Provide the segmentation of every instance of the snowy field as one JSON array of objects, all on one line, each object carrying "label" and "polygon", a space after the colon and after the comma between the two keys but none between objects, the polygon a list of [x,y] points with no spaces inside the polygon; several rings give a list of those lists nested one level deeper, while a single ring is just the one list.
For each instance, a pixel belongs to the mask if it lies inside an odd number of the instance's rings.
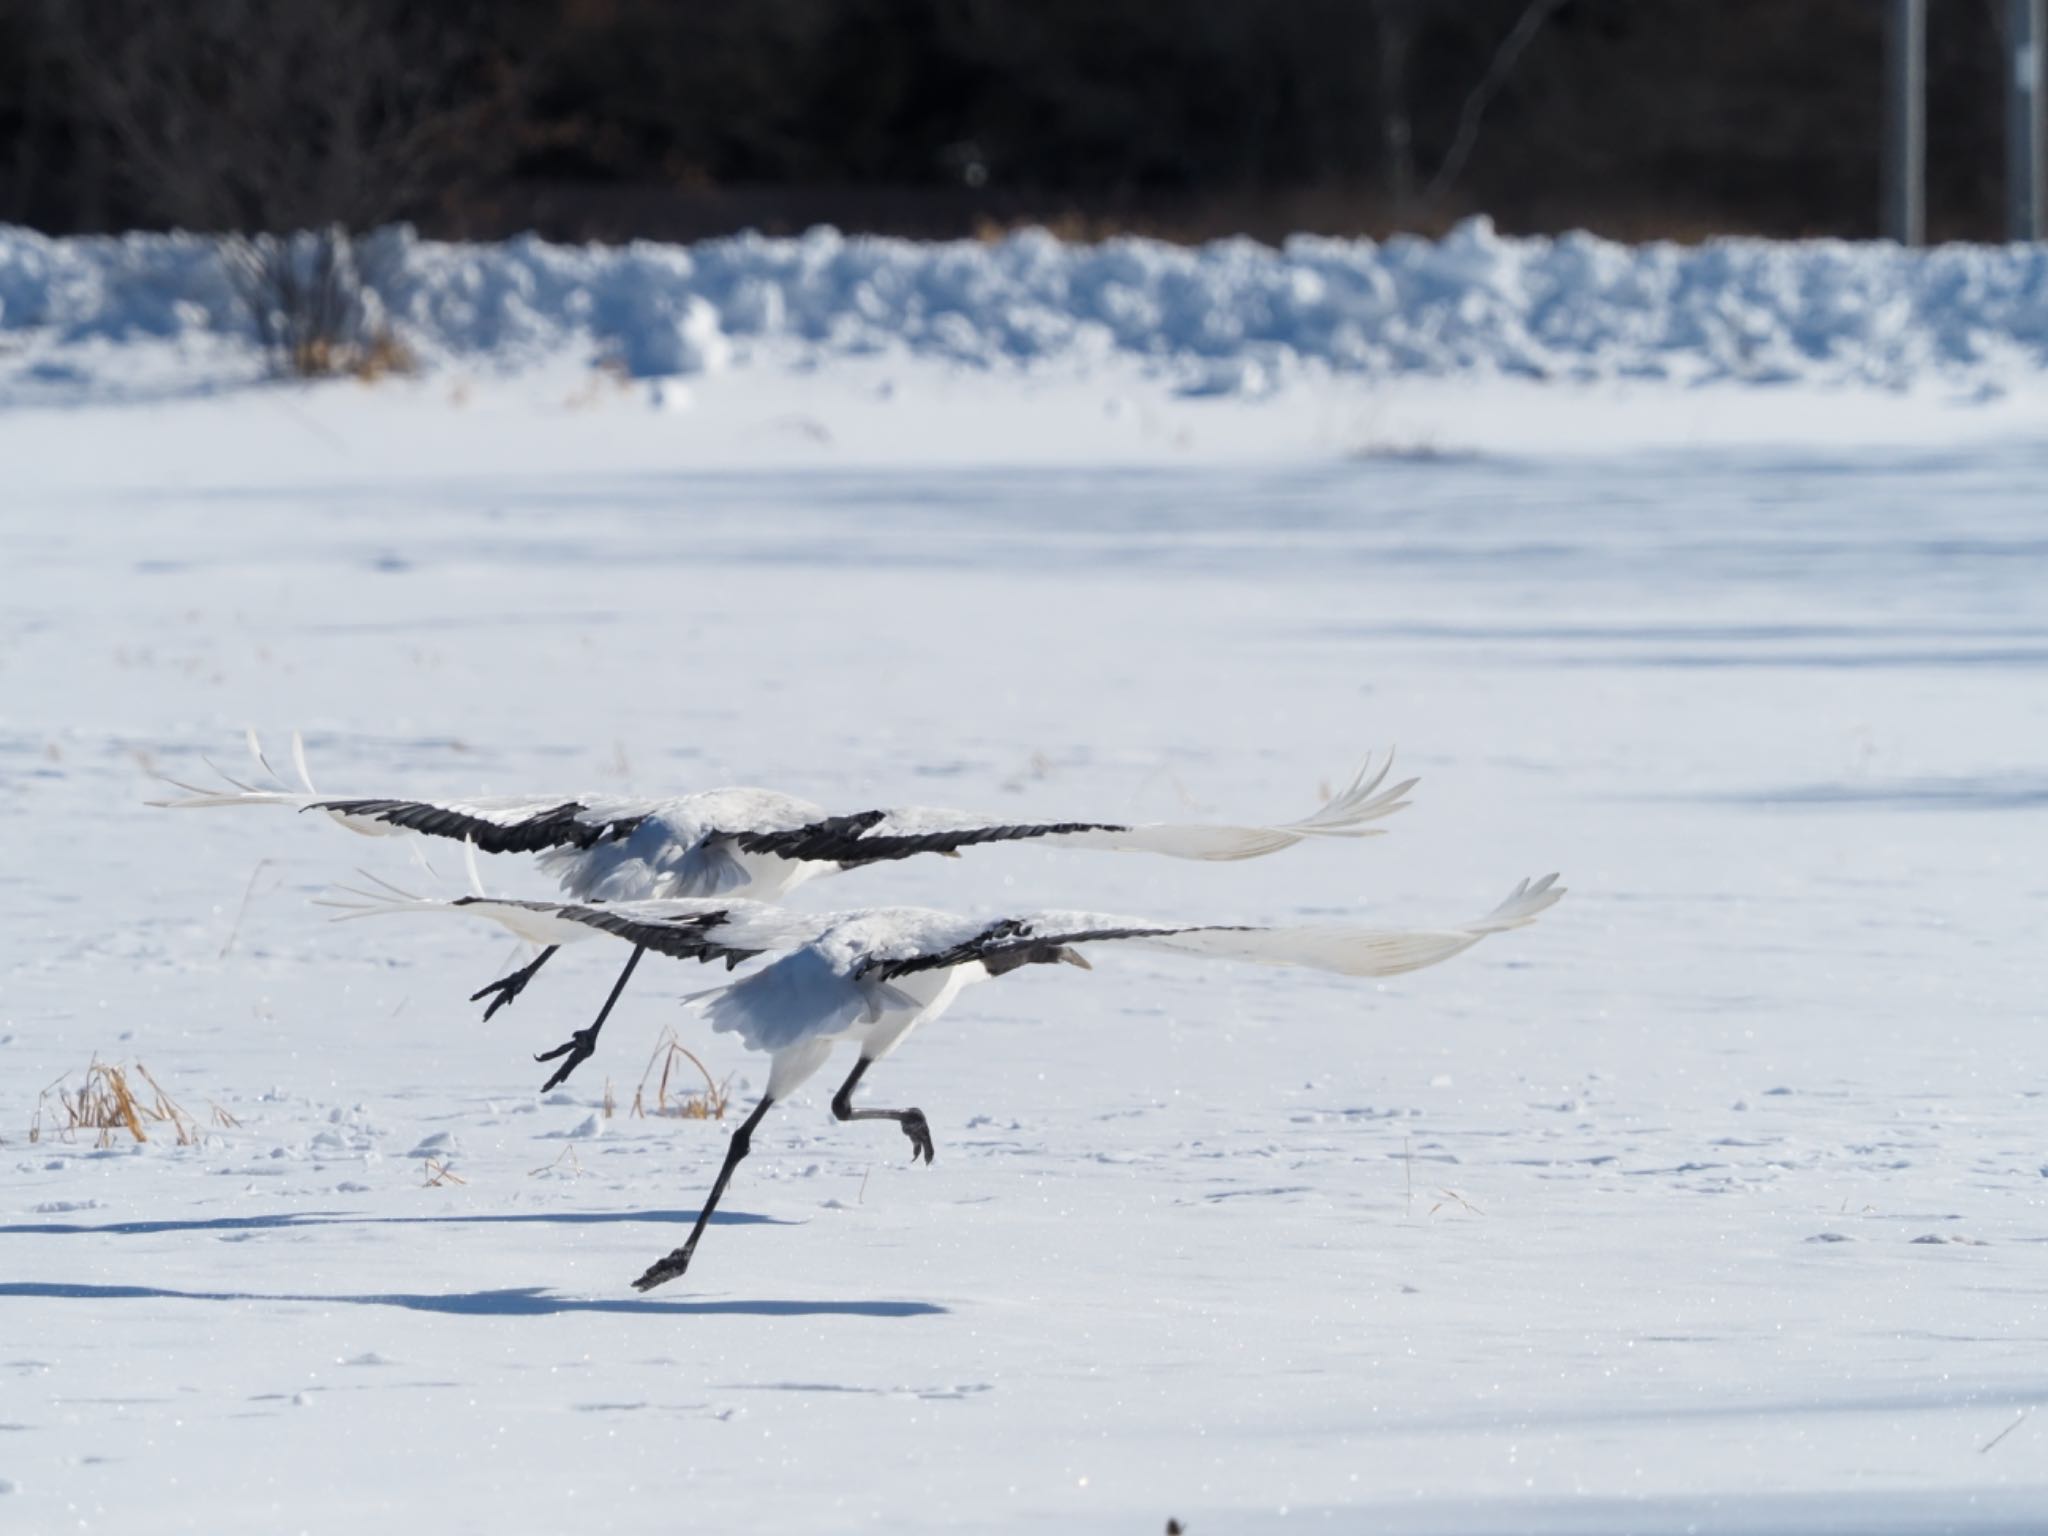
[{"label": "snowy field", "polygon": [[[564,358],[505,377],[446,366],[423,381],[16,404],[0,430],[0,1530],[702,1530],[1367,1531],[1397,1533],[2016,1533],[2048,1526],[2048,609],[2048,440],[2038,387],[1868,389],[1326,377],[1214,397],[1112,357],[991,374],[935,357],[856,356],[651,385]],[[1553,867],[1572,894],[1539,924],[1382,985],[1120,952],[982,987],[869,1077],[871,1100],[925,1108],[938,1161],[913,1167],[894,1127],[832,1122],[829,1074],[766,1121],[688,1278],[642,1298],[628,1282],[687,1230],[731,1125],[632,1117],[633,1087],[668,1025],[746,1100],[762,1068],[677,1005],[708,974],[650,956],[589,1066],[545,1100],[530,1056],[589,1019],[621,955],[572,950],[487,1027],[465,997],[514,958],[503,933],[443,919],[330,925],[310,900],[361,865],[409,887],[458,892],[461,860],[274,812],[152,812],[145,762],[184,778],[236,761],[244,726],[302,731],[322,790],[370,794],[772,785],[844,810],[916,801],[1054,819],[1296,816],[1378,747],[1423,781],[1385,838],[1220,867],[1007,847],[850,875],[797,893],[806,908],[905,900],[980,912],[1055,905],[1204,920],[1461,919]],[[42,1088],[95,1058],[146,1068],[201,1126],[198,1145],[30,1135]],[[495,889],[546,894],[524,860],[494,859]]]}]

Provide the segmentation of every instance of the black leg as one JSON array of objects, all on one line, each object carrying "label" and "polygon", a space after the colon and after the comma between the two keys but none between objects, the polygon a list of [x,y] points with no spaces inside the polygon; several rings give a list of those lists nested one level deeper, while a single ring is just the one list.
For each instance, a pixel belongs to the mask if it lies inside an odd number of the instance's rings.
[{"label": "black leg", "polygon": [[498,994],[489,1005],[484,1016],[486,1022],[501,1008],[511,1003],[523,990],[529,981],[556,952],[559,946],[550,944],[529,964],[488,985],[471,995],[470,1002],[478,1001],[494,993]]},{"label": "black leg", "polygon": [[752,1112],[733,1132],[724,1163],[685,1243],[651,1266],[634,1283],[635,1288],[643,1292],[683,1274],[689,1265],[694,1250],[736,1167],[748,1155],[752,1132],[775,1101],[765,1095]]},{"label": "black leg", "polygon": [[921,1155],[928,1166],[934,1160],[935,1151],[926,1118],[920,1109],[894,1110],[870,1109],[855,1110],[852,1106],[852,1093],[872,1062],[870,1058],[862,1057],[857,1062],[851,1073],[832,1100],[832,1112],[839,1121],[874,1119],[888,1119],[898,1123],[913,1145],[913,1162]]},{"label": "black leg", "polygon": [[636,946],[593,1024],[572,1034],[570,1040],[547,1052],[536,1055],[535,1061],[543,1062],[566,1055],[567,1059],[542,1086],[541,1093],[549,1092],[566,1080],[576,1067],[593,1054],[598,1036],[611,1010],[618,1000],[644,951],[644,947]]}]

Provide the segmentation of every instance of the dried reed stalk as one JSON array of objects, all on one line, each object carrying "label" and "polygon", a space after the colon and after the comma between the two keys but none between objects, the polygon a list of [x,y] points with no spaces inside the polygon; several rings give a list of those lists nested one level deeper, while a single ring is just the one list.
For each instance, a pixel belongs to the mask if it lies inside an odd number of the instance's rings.
[{"label": "dried reed stalk", "polygon": [[[723,1120],[730,1105],[730,1079],[715,1081],[703,1061],[681,1044],[672,1027],[660,1038],[635,1094],[631,1113],[636,1117],[658,1116],[684,1119]],[[679,1074],[682,1061],[687,1061],[703,1079],[703,1088],[684,1092],[678,1087],[673,1104],[670,1097],[671,1079]],[[645,1103],[645,1091],[659,1066],[655,1106],[650,1110]]]}]

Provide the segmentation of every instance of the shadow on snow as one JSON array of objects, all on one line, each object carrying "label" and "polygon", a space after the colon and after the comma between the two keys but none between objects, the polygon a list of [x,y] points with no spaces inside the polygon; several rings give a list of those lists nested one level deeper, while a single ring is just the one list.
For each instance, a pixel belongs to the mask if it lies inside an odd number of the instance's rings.
[{"label": "shadow on snow", "polygon": [[[51,1222],[0,1226],[0,1235],[66,1235],[85,1234],[140,1235],[200,1231],[239,1231],[345,1225],[529,1224],[582,1225],[625,1223],[694,1224],[699,1214],[696,1210],[631,1210],[604,1212],[551,1212],[467,1214],[428,1216],[374,1216],[332,1211],[278,1213],[253,1216],[129,1221],[98,1224]],[[714,1211],[709,1225],[799,1225],[803,1223],[752,1213]]]},{"label": "shadow on snow", "polygon": [[676,1301],[556,1296],[536,1287],[439,1294],[409,1293],[320,1294],[188,1291],[157,1287],[45,1282],[0,1282],[0,1296],[97,1302],[127,1299],[249,1303],[338,1304],[391,1307],[438,1314],[489,1317],[547,1316],[568,1313],[616,1313],[662,1315],[734,1315],[768,1317],[833,1317],[901,1318],[947,1314],[948,1308],[934,1303],[897,1300],[857,1301],[772,1300]]}]

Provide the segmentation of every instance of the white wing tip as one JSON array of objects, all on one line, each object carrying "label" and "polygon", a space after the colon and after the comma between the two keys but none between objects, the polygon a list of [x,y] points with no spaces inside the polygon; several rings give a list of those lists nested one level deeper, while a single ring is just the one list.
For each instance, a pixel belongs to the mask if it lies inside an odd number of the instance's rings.
[{"label": "white wing tip", "polygon": [[[431,911],[451,908],[456,904],[446,900],[419,896],[395,885],[369,870],[358,867],[356,873],[377,888],[369,890],[359,886],[339,885],[332,887],[327,895],[314,898],[311,904],[336,910],[343,914],[332,921],[342,921],[369,916],[411,911]],[[341,895],[353,900],[335,899]]]},{"label": "white wing tip", "polygon": [[1538,878],[1524,879],[1504,901],[1477,926],[1484,932],[1495,932],[1525,925],[1561,900],[1568,890],[1558,885],[1559,874],[1554,872]]},{"label": "white wing tip", "polygon": [[276,805],[301,806],[306,803],[306,797],[293,793],[243,789],[228,791],[212,791],[166,778],[162,780],[188,792],[181,797],[147,800],[143,803],[148,807],[182,809],[245,805]]},{"label": "white wing tip", "polygon": [[302,733],[294,729],[291,740],[293,763],[304,791],[310,796],[318,793],[310,777]]},{"label": "white wing tip", "polygon": [[1285,829],[1304,835],[1327,837],[1352,837],[1370,835],[1380,829],[1366,829],[1362,824],[1396,813],[1410,803],[1405,797],[1420,780],[1414,775],[1387,788],[1382,788],[1391,772],[1397,755],[1391,747],[1375,773],[1373,757],[1369,754],[1348,786],[1330,799],[1316,812]]},{"label": "white wing tip", "polygon": [[245,744],[251,758],[278,788],[261,788],[234,777],[202,754],[201,759],[229,788],[207,788],[174,778],[158,770],[150,770],[155,779],[185,793],[179,797],[146,800],[144,804],[152,808],[205,808],[238,805],[284,805],[304,809],[318,797],[307,772],[302,738],[293,733],[293,761],[304,791],[290,789],[267,758],[255,729],[251,727],[245,731]]}]

